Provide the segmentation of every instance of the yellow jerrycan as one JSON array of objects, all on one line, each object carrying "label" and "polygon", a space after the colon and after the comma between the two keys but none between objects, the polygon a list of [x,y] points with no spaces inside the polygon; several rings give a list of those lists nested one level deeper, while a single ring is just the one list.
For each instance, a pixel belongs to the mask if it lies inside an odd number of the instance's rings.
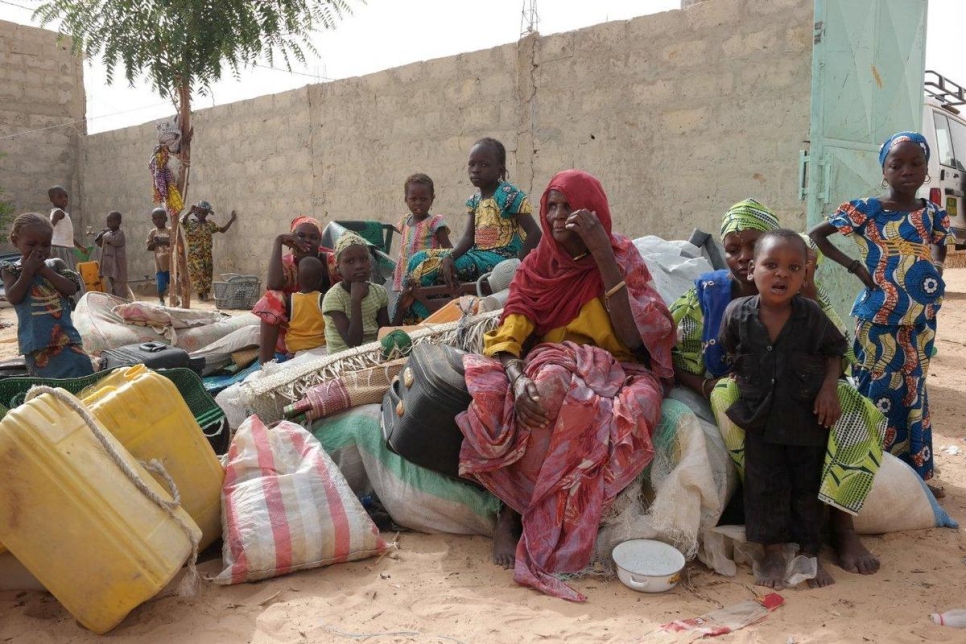
[{"label": "yellow jerrycan", "polygon": [[78,396],[94,415],[135,458],[142,461],[159,460],[176,485],[180,495],[181,505],[203,531],[199,548],[203,549],[221,537],[221,490],[224,478],[224,470],[189,408],[173,383],[168,379],[141,365],[117,369],[81,392]]},{"label": "yellow jerrycan", "polygon": [[41,387],[28,396],[29,401],[10,411],[0,423],[0,539],[40,583],[85,627],[101,635],[118,625],[130,611],[159,592],[174,578],[196,545],[201,533],[194,521],[100,423],[66,390]]}]

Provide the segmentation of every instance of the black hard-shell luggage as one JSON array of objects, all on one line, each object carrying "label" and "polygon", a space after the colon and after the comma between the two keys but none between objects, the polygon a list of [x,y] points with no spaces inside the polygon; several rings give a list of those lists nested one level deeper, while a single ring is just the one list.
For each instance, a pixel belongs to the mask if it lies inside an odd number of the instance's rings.
[{"label": "black hard-shell luggage", "polygon": [[382,402],[382,422],[384,436],[390,450],[412,463],[451,477],[459,478],[459,455],[463,437],[454,417],[468,408],[471,398],[465,384],[462,356],[464,352],[449,346],[423,343],[415,346],[402,373],[394,379]]},{"label": "black hard-shell luggage", "polygon": [[128,345],[102,352],[101,357],[104,361],[104,369],[142,364],[151,369],[184,368],[189,368],[200,375],[205,365],[204,358],[190,358],[185,350],[158,342],[148,342],[144,343]]}]

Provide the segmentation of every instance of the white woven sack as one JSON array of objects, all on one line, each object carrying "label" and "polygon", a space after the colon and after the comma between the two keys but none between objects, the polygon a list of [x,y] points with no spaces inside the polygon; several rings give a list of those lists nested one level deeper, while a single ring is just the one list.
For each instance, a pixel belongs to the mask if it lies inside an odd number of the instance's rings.
[{"label": "white woven sack", "polygon": [[883,453],[880,469],[876,474],[869,494],[861,510],[854,520],[856,532],[860,534],[874,534],[939,527],[958,528],[958,523],[949,516],[938,503],[923,481],[909,465],[888,453]]}]

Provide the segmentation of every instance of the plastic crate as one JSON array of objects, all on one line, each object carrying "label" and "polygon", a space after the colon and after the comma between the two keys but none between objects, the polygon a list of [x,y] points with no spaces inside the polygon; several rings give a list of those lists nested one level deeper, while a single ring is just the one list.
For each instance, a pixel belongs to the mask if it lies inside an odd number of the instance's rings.
[{"label": "plastic crate", "polygon": [[239,309],[250,310],[258,300],[261,293],[260,280],[257,276],[231,274],[222,274],[222,281],[213,282],[213,286],[216,308],[221,309]]}]

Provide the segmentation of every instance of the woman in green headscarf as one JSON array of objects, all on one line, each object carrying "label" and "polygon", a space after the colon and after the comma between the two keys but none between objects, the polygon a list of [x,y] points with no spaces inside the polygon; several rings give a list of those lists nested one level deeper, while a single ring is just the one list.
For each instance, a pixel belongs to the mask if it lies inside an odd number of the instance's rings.
[{"label": "woman in green headscarf", "polygon": [[[747,199],[732,206],[723,217],[720,233],[728,268],[701,275],[690,290],[680,297],[670,308],[677,330],[677,343],[672,353],[676,382],[707,400],[739,475],[743,477],[744,447],[744,430],[731,422],[725,412],[739,397],[737,384],[727,377],[731,369],[717,340],[725,307],[735,298],[756,295],[757,289],[750,277],[755,243],[764,232],[781,228],[778,218],[764,205],[753,199]],[[880,563],[861,543],[854,531],[852,517],[861,507],[870,489],[881,459],[881,448],[885,427],[884,418],[871,402],[864,398],[847,382],[839,380],[838,392],[843,414],[831,431],[820,496],[831,507],[833,542],[843,569],[864,574],[875,573]],[[802,295],[815,299],[840,331],[845,332],[845,326],[832,308],[826,293],[813,282],[819,256],[813,245]]]}]

